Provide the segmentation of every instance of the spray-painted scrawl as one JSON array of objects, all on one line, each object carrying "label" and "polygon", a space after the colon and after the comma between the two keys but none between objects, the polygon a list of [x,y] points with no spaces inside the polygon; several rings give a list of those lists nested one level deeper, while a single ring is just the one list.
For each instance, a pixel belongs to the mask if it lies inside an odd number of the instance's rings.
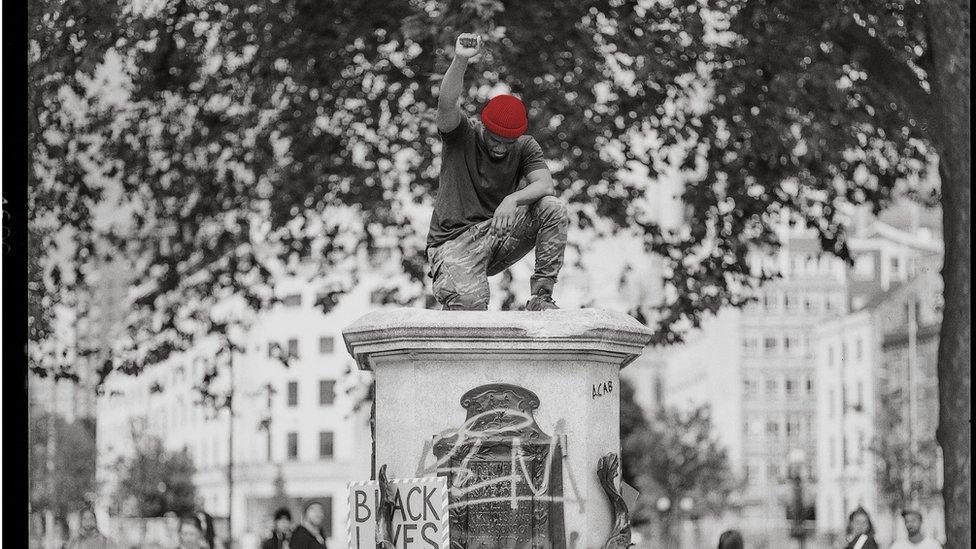
[{"label": "spray-painted scrawl", "polygon": [[434,463],[425,465],[429,471],[448,478],[450,513],[451,547],[458,549],[566,548],[563,508],[562,467],[562,450],[558,437],[545,434],[536,422],[532,412],[541,405],[538,397],[527,389],[511,384],[490,384],[471,389],[459,400],[467,415],[464,424],[448,433],[435,436],[432,445]]}]

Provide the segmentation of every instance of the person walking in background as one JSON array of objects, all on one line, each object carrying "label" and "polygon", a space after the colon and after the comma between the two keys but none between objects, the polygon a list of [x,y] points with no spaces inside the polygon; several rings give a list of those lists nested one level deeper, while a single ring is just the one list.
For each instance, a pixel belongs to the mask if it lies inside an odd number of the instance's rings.
[{"label": "person walking in background", "polygon": [[324,508],[319,502],[311,502],[305,508],[303,514],[302,522],[292,533],[289,543],[289,549],[326,549],[325,537],[322,532],[322,527],[325,517]]},{"label": "person walking in background", "polygon": [[733,529],[734,530],[728,530],[722,533],[719,539],[718,545],[718,549],[743,549],[744,547],[743,537],[738,531]]},{"label": "person walking in background", "polygon": [[178,530],[179,542],[178,549],[209,549],[207,542],[205,538],[202,525],[200,519],[194,515],[188,515],[180,518]]},{"label": "person walking in background", "polygon": [[867,511],[861,507],[857,507],[849,516],[847,528],[848,542],[844,549],[880,549],[874,538],[874,528]]},{"label": "person walking in background", "polygon": [[289,540],[291,536],[292,525],[291,523],[292,519],[290,511],[286,508],[280,508],[274,513],[273,520],[273,529],[270,537],[262,543],[261,549],[290,549]]},{"label": "person walking in background", "polygon": [[213,518],[210,514],[200,508],[194,514],[199,521],[204,540],[208,549],[214,549],[215,537]]},{"label": "person walking in background", "polygon": [[84,508],[80,514],[80,523],[78,532],[67,542],[64,549],[109,549],[117,546],[100,532],[97,525],[97,518],[94,512],[91,508]]},{"label": "person walking in background", "polygon": [[903,518],[908,536],[908,540],[898,540],[891,545],[890,549],[941,549],[941,545],[937,542],[926,536],[922,533],[921,528],[923,519],[920,511],[916,509],[904,509],[901,514]]}]

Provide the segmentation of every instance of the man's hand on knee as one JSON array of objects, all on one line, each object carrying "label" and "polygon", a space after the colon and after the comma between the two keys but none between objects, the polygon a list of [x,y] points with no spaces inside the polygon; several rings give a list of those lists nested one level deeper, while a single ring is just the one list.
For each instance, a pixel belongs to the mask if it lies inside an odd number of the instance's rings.
[{"label": "man's hand on knee", "polygon": [[502,235],[508,233],[515,225],[517,221],[518,207],[517,201],[510,195],[504,198],[495,211],[491,223],[491,232],[495,234]]}]

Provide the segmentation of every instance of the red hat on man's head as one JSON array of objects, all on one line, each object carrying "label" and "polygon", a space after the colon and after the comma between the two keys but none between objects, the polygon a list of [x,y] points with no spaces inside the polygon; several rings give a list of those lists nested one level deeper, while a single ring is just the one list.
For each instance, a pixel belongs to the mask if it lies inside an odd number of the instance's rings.
[{"label": "red hat on man's head", "polygon": [[516,138],[524,134],[528,126],[527,116],[525,107],[521,100],[511,95],[503,94],[491,98],[482,110],[481,117],[485,128],[497,135],[508,138]]}]

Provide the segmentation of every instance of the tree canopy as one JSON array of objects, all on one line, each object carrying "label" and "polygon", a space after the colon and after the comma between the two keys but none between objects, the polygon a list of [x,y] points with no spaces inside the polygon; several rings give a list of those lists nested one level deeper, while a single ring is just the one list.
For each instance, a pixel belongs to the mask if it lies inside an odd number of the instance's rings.
[{"label": "tree canopy", "polygon": [[[67,517],[69,513],[78,511],[90,505],[96,492],[95,476],[96,454],[94,421],[90,419],[79,419],[70,423],[61,417],[35,411],[29,412],[28,465],[31,505],[36,509],[50,509],[59,517]],[[47,468],[49,459],[52,467],[50,474]]]},{"label": "tree canopy", "polygon": [[[48,19],[34,49],[38,67],[60,61],[69,67],[33,89],[37,121],[59,120],[56,129],[32,132],[34,193],[74,232],[80,279],[88,258],[105,249],[129,260],[142,285],[131,335],[146,346],[134,361],[151,363],[219,324],[205,313],[219,300],[236,295],[255,310],[274,302],[268,282],[303,258],[315,260],[325,309],[352,283],[357,265],[349,259],[361,248],[392,246],[416,291],[390,298],[410,301],[423,285],[423,224],[415,221],[435,193],[438,144],[432,120],[437,83],[449,60],[453,36],[466,29],[488,37],[487,59],[467,72],[467,110],[472,115],[499,84],[526,99],[533,132],[551,162],[560,192],[572,205],[575,228],[638,231],[650,250],[665,260],[666,293],[656,314],[648,314],[661,342],[679,342],[683,328],[725,304],[743,302],[745,289],[763,278],[749,267],[748,255],[777,245],[776,228],[785,221],[800,221],[816,229],[829,250],[845,255],[842,214],[846,204],[886,205],[898,183],[913,191],[929,162],[923,123],[898,102],[858,64],[857,38],[868,37],[873,20],[894,52],[889,58],[907,66],[924,61],[924,43],[912,6],[884,11],[875,5],[829,7],[755,2],[583,2],[572,6],[489,1],[394,3],[385,10],[363,1],[325,7],[301,0],[266,4],[178,0],[141,8],[105,3],[96,18],[75,4],[37,10]],[[684,225],[665,228],[648,214],[656,175],[676,165],[683,185]],[[93,231],[92,212],[104,201],[114,202],[126,219]],[[55,57],[43,40],[76,45],[71,64]],[[104,67],[108,58],[122,71],[114,83]]]},{"label": "tree canopy", "polygon": [[167,450],[158,438],[151,437],[138,441],[135,453],[119,464],[121,472],[114,497],[116,504],[123,509],[133,503],[132,513],[140,517],[159,517],[168,512],[183,514],[193,512],[196,506],[196,489],[192,479],[195,469],[192,459],[186,451],[174,452]]},{"label": "tree canopy", "polygon": [[[46,263],[33,271],[54,304],[61,290],[82,283],[86,264],[105,252],[130,259],[141,297],[131,317],[131,344],[116,365],[132,373],[188,345],[198,333],[227,331],[227,320],[213,316],[216,304],[233,298],[250,311],[273,303],[272,281],[305,258],[314,262],[325,309],[355,281],[358,251],[392,246],[412,289],[390,297],[408,303],[422,292],[424,215],[436,184],[438,145],[432,116],[436,89],[457,32],[476,31],[486,36],[490,55],[466,74],[469,115],[501,85],[526,99],[534,134],[551,163],[559,192],[570,205],[575,231],[634,231],[663,263],[664,292],[655,303],[634,305],[656,330],[658,344],[679,341],[684,330],[725,305],[743,303],[749,287],[774,274],[755,270],[748,257],[775,249],[783,223],[806,225],[818,234],[826,250],[846,258],[845,208],[864,205],[880,211],[897,192],[943,202],[946,231],[946,316],[940,353],[942,443],[947,456],[963,455],[969,426],[949,411],[969,409],[969,7],[916,0],[860,0],[827,5],[802,1],[720,0],[525,2],[490,0],[326,3],[295,0],[268,2],[169,0],[152,3],[34,1],[30,3],[30,203],[36,248],[52,243],[44,228],[69,229],[77,273],[63,273]],[[682,223],[669,227],[653,216],[654,184],[664,171],[681,181]],[[967,507],[968,466],[962,461],[946,467],[949,515]],[[92,216],[105,202],[125,220],[103,227]],[[942,188],[931,196],[920,184],[937,161]],[[967,529],[949,532],[956,545],[968,545]]]}]

